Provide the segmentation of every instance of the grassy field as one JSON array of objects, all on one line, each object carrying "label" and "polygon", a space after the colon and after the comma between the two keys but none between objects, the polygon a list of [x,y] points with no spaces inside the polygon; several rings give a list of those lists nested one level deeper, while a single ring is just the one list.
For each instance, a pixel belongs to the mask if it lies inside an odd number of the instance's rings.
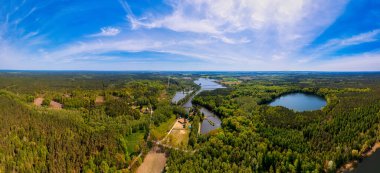
[{"label": "grassy field", "polygon": [[181,119],[177,121],[176,121],[171,132],[165,140],[165,143],[174,147],[182,148],[186,148],[188,144],[190,131],[188,127],[191,125],[189,122],[187,122],[185,127],[183,126],[184,120],[185,119]]},{"label": "grassy field", "polygon": [[187,129],[183,129],[185,130],[173,130],[170,134],[168,138],[168,144],[174,147],[185,148],[188,144],[189,139],[189,135],[190,131]]},{"label": "grassy field", "polygon": [[133,153],[137,144],[138,146],[142,140],[143,142],[144,137],[144,133],[142,132],[137,132],[139,133],[134,133],[128,136],[126,140],[128,141],[127,145],[128,151],[129,153]]},{"label": "grassy field", "polygon": [[236,78],[223,78],[221,81],[222,84],[227,85],[237,85],[241,83],[241,81]]},{"label": "grassy field", "polygon": [[151,136],[153,139],[157,139],[160,140],[164,138],[167,133],[171,128],[175,122],[176,121],[176,117],[174,114],[169,120],[161,124],[160,126],[152,128],[151,132]]}]

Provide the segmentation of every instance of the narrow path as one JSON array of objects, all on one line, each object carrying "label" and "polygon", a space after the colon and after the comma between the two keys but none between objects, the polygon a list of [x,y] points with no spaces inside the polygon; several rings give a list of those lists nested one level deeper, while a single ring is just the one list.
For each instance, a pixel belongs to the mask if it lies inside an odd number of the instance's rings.
[{"label": "narrow path", "polygon": [[178,120],[177,118],[173,124],[172,128],[170,130],[165,136],[162,140],[158,141],[158,143],[160,143],[166,139],[170,134],[174,128],[176,123]]},{"label": "narrow path", "polygon": [[176,122],[180,120],[178,119],[177,118],[169,132],[166,135],[162,140],[158,141],[153,141],[156,145],[161,146],[167,148],[178,150],[182,151],[188,153],[186,152],[191,152],[193,153],[198,150],[189,150],[183,149],[176,147],[172,147],[174,146],[168,145],[163,143],[173,130],[174,130]]},{"label": "narrow path", "polygon": [[[177,118],[173,124],[172,128],[170,130],[165,136],[162,140],[158,141],[153,141],[156,145],[160,145],[165,147],[166,146],[167,148],[171,147],[170,148],[172,147],[170,146],[164,144],[161,144],[161,142],[162,142],[167,138],[174,128],[175,126],[176,121],[178,121],[178,120]],[[128,167],[129,171],[130,170],[137,160],[138,158],[142,156],[142,152],[140,152],[140,154],[136,157],[135,158]],[[150,132],[148,135],[148,139],[147,137],[148,141],[150,137]],[[152,110],[151,113],[152,115]]]},{"label": "narrow path", "polygon": [[188,153],[191,152],[192,153],[196,153],[194,152],[198,151],[198,149],[194,150],[189,150],[183,149],[176,147],[174,147],[170,145],[159,143],[159,141],[158,141],[154,143],[156,144],[156,145],[171,149],[173,149],[181,151]]},{"label": "narrow path", "polygon": [[199,123],[198,132],[198,136],[201,132],[201,123]]},{"label": "narrow path", "polygon": [[136,157],[135,158],[132,162],[128,167],[129,171],[135,163],[140,156],[141,158],[142,152],[140,152],[140,154]]}]

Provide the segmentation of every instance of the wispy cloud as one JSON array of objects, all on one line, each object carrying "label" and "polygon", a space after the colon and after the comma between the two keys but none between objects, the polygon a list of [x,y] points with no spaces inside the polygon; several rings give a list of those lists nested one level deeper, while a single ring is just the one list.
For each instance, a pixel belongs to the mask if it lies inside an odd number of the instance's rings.
[{"label": "wispy cloud", "polygon": [[329,41],[325,44],[321,46],[320,46],[319,50],[325,50],[323,49],[333,50],[338,49],[344,47],[356,45],[365,43],[377,41],[379,40],[380,30],[380,29],[376,29],[371,31],[362,33],[348,37],[344,38],[337,39],[333,39]]},{"label": "wispy cloud", "polygon": [[95,34],[89,35],[91,37],[95,37],[110,36],[114,36],[118,35],[121,31],[119,28],[113,27],[107,26],[109,27],[102,27],[100,30],[100,32]]},{"label": "wispy cloud", "polygon": [[317,62],[316,61],[314,66],[307,65],[308,68],[311,69],[325,71],[359,71],[357,70],[364,71],[378,71],[380,66],[380,52],[375,51],[375,52],[364,53],[356,55],[348,56],[342,56],[338,58],[327,60],[322,60]]},{"label": "wispy cloud", "polygon": [[[4,7],[0,7],[0,54],[1,68],[22,66],[26,67],[65,68],[83,68],[134,69],[136,64],[143,69],[155,69],[214,70],[299,70],[324,69],[328,70],[339,69],[345,69],[339,63],[362,69],[367,67],[375,68],[372,64],[377,64],[378,53],[374,52],[366,54],[361,53],[354,56],[346,56],[326,57],[328,53],[344,48],[361,44],[380,41],[380,30],[364,31],[356,35],[350,32],[329,36],[323,44],[314,45],[314,41],[331,26],[345,10],[348,0],[321,0],[317,2],[310,0],[181,0],[166,0],[162,2],[153,3],[158,8],[147,8],[139,3],[149,3],[121,0],[114,4],[106,4],[108,8],[115,9],[115,14],[105,17],[107,25],[102,21],[90,23],[85,26],[78,25],[65,29],[64,26],[72,26],[72,23],[87,21],[99,6],[88,8],[85,13],[79,13],[77,8],[82,8],[83,3],[72,3],[69,10],[62,10],[46,19],[46,13],[50,14],[52,10],[46,10],[55,4],[62,5],[54,1],[40,5],[31,1],[17,8],[16,13],[14,7],[9,11]],[[187,58],[186,65],[173,63],[178,57]],[[132,54],[139,54],[144,58],[128,57]],[[85,17],[78,20],[73,20],[73,16]],[[153,54],[158,54],[162,57],[155,58]],[[56,22],[62,22],[62,25],[56,26]],[[305,47],[311,47],[306,54]],[[173,62],[165,61],[173,58]],[[115,55],[114,52],[124,52]],[[148,58],[144,56],[147,51]],[[97,61],[104,63],[99,65]],[[83,16],[77,14],[90,15]]]},{"label": "wispy cloud", "polygon": [[161,17],[143,16],[139,20],[133,13],[130,7],[126,1],[121,2],[128,16],[127,17],[133,29],[146,28],[152,29],[157,28],[164,28],[176,32],[186,32],[203,35],[209,37],[218,39],[221,43],[230,44],[246,44],[258,57],[270,57],[297,51],[305,45],[309,43],[329,26],[341,12],[347,1],[343,0],[334,1],[320,0],[317,6],[314,1],[308,0],[293,0],[289,1],[273,0],[261,1],[263,0],[227,0],[219,1],[199,0],[195,1],[191,0],[183,0],[181,1],[167,1],[173,9],[171,14]]},{"label": "wispy cloud", "polygon": [[[156,17],[142,15],[137,17],[133,13],[127,1],[121,0],[120,3],[127,14],[127,18],[131,24],[132,30],[129,34],[140,33],[141,28],[150,30],[144,30],[146,37],[142,38],[128,38],[128,36],[109,40],[95,40],[77,43],[71,43],[56,50],[47,52],[43,57],[52,61],[65,59],[76,60],[92,57],[96,59],[101,54],[115,51],[138,52],[158,52],[190,57],[219,65],[224,68],[228,66],[240,69],[263,70],[268,68],[282,70],[290,69],[296,66],[299,55],[295,56],[295,52],[314,38],[334,21],[339,14],[346,1],[338,1],[333,3],[329,1],[323,1],[316,7],[312,1],[295,0],[286,3],[278,0],[260,1],[231,0],[214,2],[204,0],[192,1],[188,0],[180,1],[168,1],[174,10],[166,16]],[[113,30],[109,28],[102,28],[100,33],[92,35],[92,37],[119,34],[118,30]],[[163,28],[169,30],[163,34],[155,32],[149,33],[149,31]],[[294,65],[289,65],[290,61],[294,61]]]}]

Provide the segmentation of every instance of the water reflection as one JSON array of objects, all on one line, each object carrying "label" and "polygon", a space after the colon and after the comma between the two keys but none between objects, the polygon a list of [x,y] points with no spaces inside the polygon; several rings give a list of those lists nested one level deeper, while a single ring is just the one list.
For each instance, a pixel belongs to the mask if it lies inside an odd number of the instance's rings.
[{"label": "water reflection", "polygon": [[184,92],[186,91],[178,91],[180,92],[176,92],[176,93],[172,100],[172,103],[176,104],[176,103],[184,98],[193,91]]},{"label": "water reflection", "polygon": [[308,111],[319,110],[325,106],[326,104],[326,100],[322,97],[310,94],[300,93],[294,93],[290,94],[287,94],[275,99],[275,100],[268,105],[273,106],[282,106],[293,110],[302,112],[303,111]]},{"label": "water reflection", "polygon": [[[212,130],[219,128],[221,125],[221,121],[215,114],[203,107],[202,106],[200,112],[204,113],[205,117],[201,124],[201,133],[204,134],[205,134],[211,131]],[[183,106],[183,107],[187,108],[187,110],[191,108],[192,106],[192,101],[195,96],[196,95],[203,91],[208,90],[212,90],[220,88],[225,88],[225,87],[215,82],[216,81],[212,79],[202,78],[198,78],[200,79],[193,81],[197,84],[201,86],[201,89],[188,100]],[[212,124],[209,123],[211,122]]]}]

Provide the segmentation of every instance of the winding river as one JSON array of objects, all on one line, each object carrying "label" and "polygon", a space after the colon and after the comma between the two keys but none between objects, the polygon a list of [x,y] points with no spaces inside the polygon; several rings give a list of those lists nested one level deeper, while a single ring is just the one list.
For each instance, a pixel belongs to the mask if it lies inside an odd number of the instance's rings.
[{"label": "winding river", "polygon": [[[326,104],[326,100],[324,98],[314,95],[307,94],[303,93],[292,93],[279,97],[269,104],[271,106],[282,106],[286,107],[295,111],[306,111],[319,110],[323,108]],[[346,172],[364,173],[368,173],[375,172],[380,170],[380,166],[379,162],[380,158],[380,150],[377,150],[374,154],[367,158],[363,159],[353,171],[348,171]],[[200,112],[204,113],[205,117],[201,124],[201,134],[206,134],[211,131],[221,127],[221,120],[214,113],[207,109],[201,106]],[[215,82],[215,80],[205,78],[201,78],[193,82],[201,86],[201,89],[188,100],[183,106],[184,108],[189,109],[192,107],[192,101],[195,96],[201,92],[207,90],[212,90],[225,87]],[[183,99],[188,93],[181,92],[178,97]],[[209,121],[213,122],[212,126]],[[177,98],[175,101],[181,100]]]},{"label": "winding river", "polygon": [[176,93],[172,100],[172,103],[176,104],[176,103],[184,98],[193,91],[178,91],[180,92],[176,92]]},{"label": "winding river", "polygon": [[[211,131],[220,127],[221,125],[221,121],[214,113],[207,109],[203,107],[201,107],[200,111],[205,115],[205,119],[202,121],[201,126],[201,134],[205,134]],[[225,87],[215,82],[216,81],[212,79],[202,78],[198,78],[200,79],[193,81],[197,84],[201,86],[201,89],[188,100],[184,105],[182,106],[188,110],[192,107],[192,101],[195,96],[201,92],[207,90],[212,90],[220,88],[225,88]]]}]

